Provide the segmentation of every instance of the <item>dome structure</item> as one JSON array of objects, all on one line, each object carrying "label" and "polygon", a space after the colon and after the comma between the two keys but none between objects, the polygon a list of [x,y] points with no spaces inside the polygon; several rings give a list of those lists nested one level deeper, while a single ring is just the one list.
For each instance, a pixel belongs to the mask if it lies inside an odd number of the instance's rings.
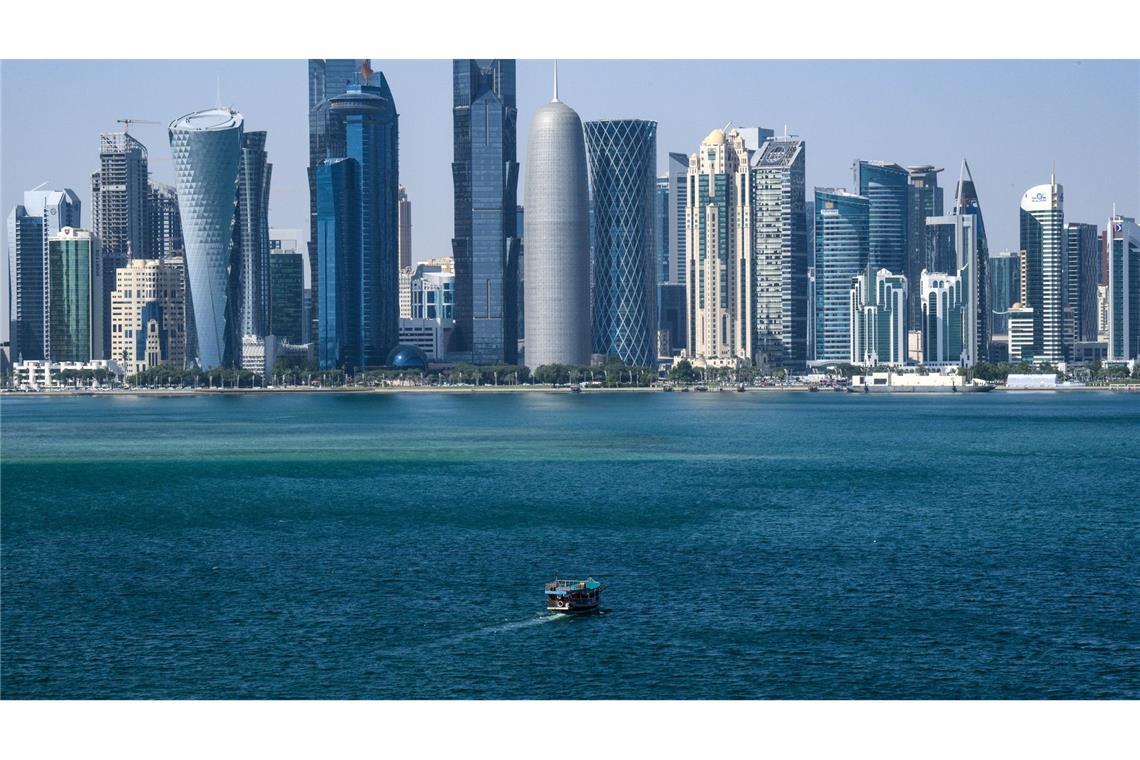
[{"label": "dome structure", "polygon": [[426,369],[428,364],[427,356],[421,349],[413,345],[401,344],[392,349],[387,358],[386,365],[396,369]]},{"label": "dome structure", "polygon": [[723,145],[726,139],[724,130],[719,128],[712,130],[703,142],[704,144],[715,145]]}]

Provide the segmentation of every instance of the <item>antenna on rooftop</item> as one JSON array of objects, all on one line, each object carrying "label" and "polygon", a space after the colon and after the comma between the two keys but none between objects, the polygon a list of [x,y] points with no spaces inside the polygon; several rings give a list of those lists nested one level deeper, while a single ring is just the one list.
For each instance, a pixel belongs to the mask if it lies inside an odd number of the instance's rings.
[{"label": "antenna on rooftop", "polygon": [[558,66],[557,59],[554,60],[553,75],[553,102],[559,102],[558,91]]},{"label": "antenna on rooftop", "polygon": [[220,71],[216,75],[216,104],[219,109],[222,107],[221,91],[220,76]]},{"label": "antenna on rooftop", "polygon": [[[48,181],[44,181],[31,190],[33,191],[31,192],[37,191],[43,187],[48,184]],[[1115,203],[1114,205],[1114,216],[1115,214]]]}]

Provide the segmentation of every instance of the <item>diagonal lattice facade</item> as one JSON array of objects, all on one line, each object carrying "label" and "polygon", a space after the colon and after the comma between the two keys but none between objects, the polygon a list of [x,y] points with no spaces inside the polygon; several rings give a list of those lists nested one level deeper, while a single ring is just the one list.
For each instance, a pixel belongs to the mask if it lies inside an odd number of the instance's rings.
[{"label": "diagonal lattice facade", "polygon": [[655,212],[656,176],[656,122],[639,120],[590,121],[584,125],[592,185],[594,217],[593,266],[593,353],[618,357],[629,366],[651,366],[655,360],[656,291]]}]

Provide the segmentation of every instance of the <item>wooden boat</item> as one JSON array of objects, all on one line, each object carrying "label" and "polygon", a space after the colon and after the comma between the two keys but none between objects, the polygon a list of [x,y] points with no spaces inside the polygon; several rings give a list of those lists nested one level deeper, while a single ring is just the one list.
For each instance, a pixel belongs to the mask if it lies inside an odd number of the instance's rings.
[{"label": "wooden boat", "polygon": [[601,592],[606,588],[603,584],[591,578],[583,580],[556,579],[544,585],[548,611],[563,613],[575,613],[591,612],[599,610]]}]

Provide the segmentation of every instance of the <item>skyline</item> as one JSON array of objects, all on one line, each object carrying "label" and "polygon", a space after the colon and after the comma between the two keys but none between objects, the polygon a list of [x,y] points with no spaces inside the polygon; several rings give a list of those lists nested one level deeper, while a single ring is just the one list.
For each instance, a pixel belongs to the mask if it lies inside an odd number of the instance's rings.
[{"label": "skyline", "polygon": [[[665,174],[668,152],[692,153],[709,130],[726,124],[761,126],[802,136],[809,148],[806,187],[852,187],[851,166],[857,158],[943,167],[940,185],[952,191],[961,157],[969,159],[984,207],[991,252],[1018,248],[1017,203],[1025,189],[1045,182],[1055,160],[1058,182],[1067,186],[1066,220],[1104,225],[1114,203],[1123,215],[1140,215],[1140,188],[1130,167],[1140,166],[1140,141],[1133,126],[1140,121],[1140,103],[1128,96],[1140,86],[1140,69],[1134,61],[560,61],[560,93],[585,120],[639,118],[658,121],[657,175]],[[97,166],[99,133],[119,130],[116,118],[153,119],[158,125],[135,125],[130,133],[147,146],[154,180],[175,185],[165,129],[170,120],[217,100],[217,75],[221,76],[222,101],[242,111],[251,130],[267,130],[268,159],[274,166],[269,225],[305,231],[308,211],[305,59],[286,61],[112,61],[5,61],[0,68],[0,146],[6,158],[0,179],[6,212],[18,202],[22,192],[46,181],[49,189],[73,188],[83,202],[82,226],[91,226],[90,174]],[[373,68],[384,73],[393,89],[401,119],[400,176],[413,204],[414,261],[449,254],[452,227],[451,149],[451,60],[395,61],[373,58]],[[518,65],[519,121],[524,125],[551,94],[551,61],[522,59]],[[943,113],[984,113],[964,123],[915,115]],[[518,156],[525,177],[527,131],[519,129]],[[49,83],[69,81],[68,98],[58,97]],[[1046,125],[1028,131],[1020,126],[1052,115]],[[667,82],[680,97],[670,98],[659,84]],[[8,309],[6,277],[0,307]],[[16,118],[15,113],[36,113],[36,119]],[[820,84],[832,89],[822,98]],[[882,116],[899,114],[893,123]]]}]

